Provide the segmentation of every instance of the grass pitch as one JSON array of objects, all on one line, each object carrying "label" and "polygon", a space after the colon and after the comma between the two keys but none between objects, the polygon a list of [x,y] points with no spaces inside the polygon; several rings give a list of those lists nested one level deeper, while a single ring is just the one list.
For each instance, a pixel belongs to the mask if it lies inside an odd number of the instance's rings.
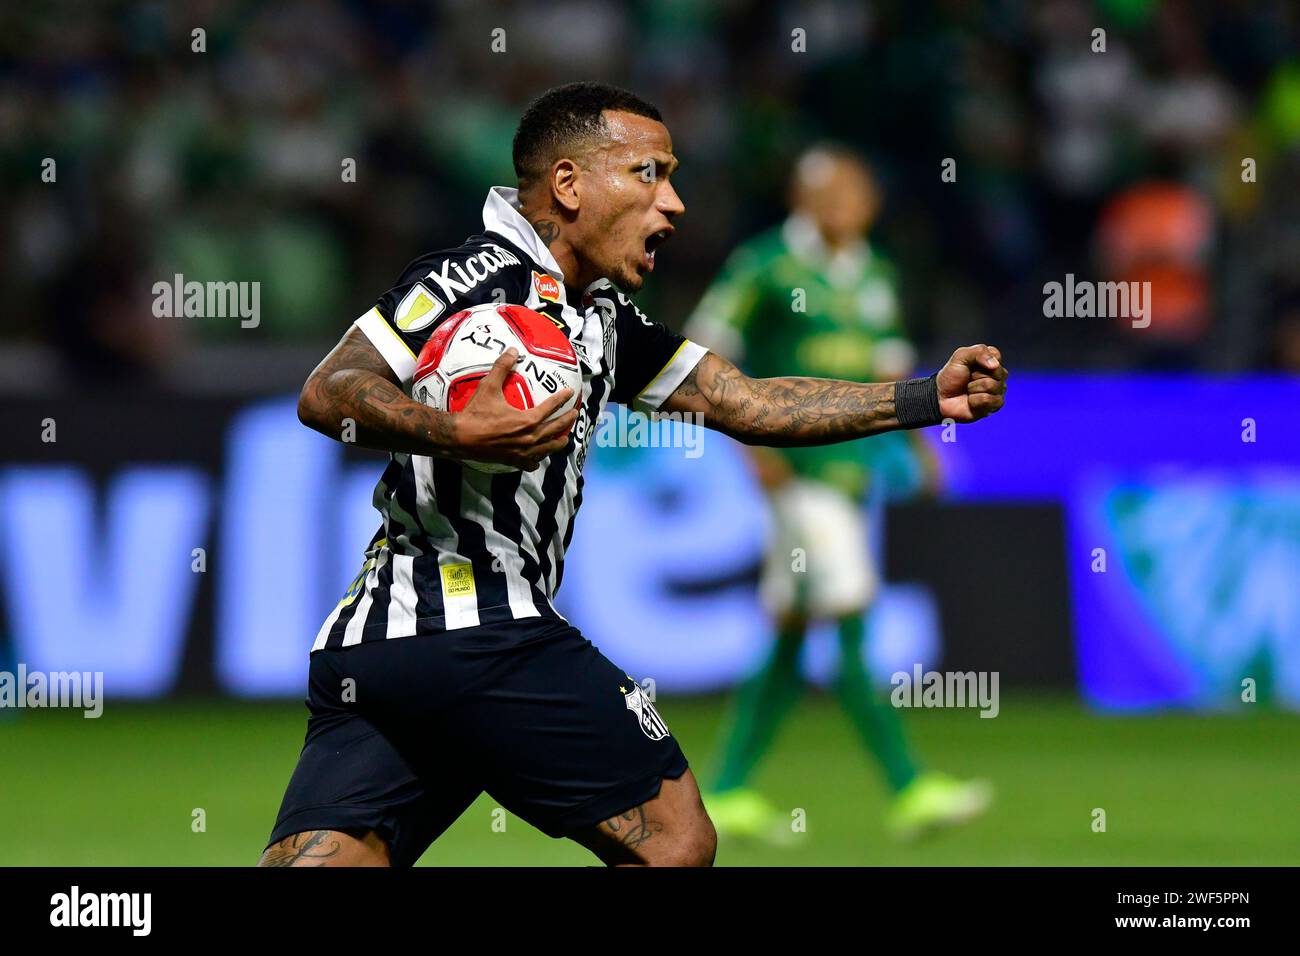
[{"label": "grass pitch", "polygon": [[[795,711],[754,782],[780,807],[804,809],[808,828],[784,848],[722,840],[719,865],[1294,865],[1300,862],[1300,715],[1258,710],[1242,716],[1171,714],[1137,717],[1097,716],[1074,699],[1004,694],[999,717],[981,720],[975,711],[912,711],[904,714],[910,737],[928,767],[992,780],[998,792],[992,811],[976,823],[906,847],[889,841],[881,822],[887,796],[832,698],[813,694]],[[264,845],[303,738],[306,711],[302,704],[205,702],[108,706],[97,721],[64,711],[0,711],[0,865],[198,865],[237,866],[254,864]],[[420,865],[587,865],[596,860],[576,845],[547,838],[509,814],[503,833],[493,827],[494,800],[484,794],[426,854]],[[706,781],[725,701],[720,698],[664,699],[659,707],[702,780]],[[1106,811],[1106,831],[1093,832],[1095,808]],[[191,828],[196,808],[204,812],[206,831]]]}]

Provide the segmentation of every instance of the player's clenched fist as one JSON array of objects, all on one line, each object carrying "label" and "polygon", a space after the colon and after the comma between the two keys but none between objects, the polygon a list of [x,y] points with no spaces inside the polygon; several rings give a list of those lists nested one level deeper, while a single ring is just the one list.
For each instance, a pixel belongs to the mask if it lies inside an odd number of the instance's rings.
[{"label": "player's clenched fist", "polygon": [[943,418],[962,423],[975,421],[998,411],[1004,403],[1008,370],[1002,364],[1000,351],[995,347],[981,344],[957,349],[936,377],[940,412]]}]

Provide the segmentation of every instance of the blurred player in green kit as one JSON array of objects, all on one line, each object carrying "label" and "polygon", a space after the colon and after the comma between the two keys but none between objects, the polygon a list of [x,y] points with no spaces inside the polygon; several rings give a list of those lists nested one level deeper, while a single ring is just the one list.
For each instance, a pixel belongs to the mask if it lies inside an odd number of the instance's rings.
[{"label": "blurred player in green kit", "polygon": [[[769,500],[773,531],[759,589],[777,630],[775,645],[760,671],[740,689],[726,733],[717,775],[704,799],[719,834],[775,839],[790,832],[788,817],[746,784],[802,690],[799,654],[810,623],[834,620],[841,654],[835,692],[893,794],[885,824],[902,840],[977,816],[988,806],[992,791],[985,782],[964,782],[920,768],[905,739],[900,717],[866,672],[862,650],[868,616],[879,585],[868,538],[865,502],[893,494],[938,491],[935,455],[917,432],[900,431],[831,446],[750,449],[757,476]],[[788,374],[866,381],[904,379],[911,373],[914,355],[899,323],[895,271],[866,240],[879,206],[878,188],[864,160],[846,148],[827,143],[810,148],[797,162],[790,188],[791,216],[780,226],[738,247],[688,323],[687,335],[758,377]]]}]

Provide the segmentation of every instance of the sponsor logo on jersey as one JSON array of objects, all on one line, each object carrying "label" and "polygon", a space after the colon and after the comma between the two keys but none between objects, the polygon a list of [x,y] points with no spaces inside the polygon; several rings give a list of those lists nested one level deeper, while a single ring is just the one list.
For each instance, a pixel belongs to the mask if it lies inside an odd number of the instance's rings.
[{"label": "sponsor logo on jersey", "polygon": [[416,331],[431,325],[445,310],[445,305],[437,296],[421,283],[417,282],[400,302],[394,315],[394,324],[401,331]]},{"label": "sponsor logo on jersey", "polygon": [[539,298],[553,302],[559,302],[561,293],[559,282],[551,275],[533,271],[532,276],[534,288]]},{"label": "sponsor logo on jersey", "polygon": [[463,261],[445,260],[439,269],[430,270],[427,277],[437,284],[450,305],[458,296],[466,294],[480,283],[503,268],[521,264],[520,260],[510,252],[496,245],[492,245],[485,250],[470,256]]},{"label": "sponsor logo on jersey", "polygon": [[444,595],[448,597],[473,596],[476,592],[472,565],[467,563],[444,565],[440,568]]},{"label": "sponsor logo on jersey", "polygon": [[634,684],[632,690],[625,695],[625,703],[628,710],[634,712],[637,716],[642,730],[651,740],[660,740],[668,735],[668,728],[644,691],[640,686]]}]

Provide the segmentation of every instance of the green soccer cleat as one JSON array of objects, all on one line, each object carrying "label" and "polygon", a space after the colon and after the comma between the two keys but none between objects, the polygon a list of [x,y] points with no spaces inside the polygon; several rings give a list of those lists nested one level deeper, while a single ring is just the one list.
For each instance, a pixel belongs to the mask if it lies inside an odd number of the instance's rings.
[{"label": "green soccer cleat", "polygon": [[893,837],[903,841],[913,840],[939,828],[957,825],[970,821],[984,812],[992,802],[993,790],[991,784],[983,780],[961,781],[942,773],[930,772],[917,777],[895,797],[886,814],[886,824]]},{"label": "green soccer cleat", "polygon": [[705,806],[717,832],[721,836],[758,839],[770,844],[781,845],[791,842],[792,832],[785,817],[765,798],[755,790],[743,787],[703,795]]}]

